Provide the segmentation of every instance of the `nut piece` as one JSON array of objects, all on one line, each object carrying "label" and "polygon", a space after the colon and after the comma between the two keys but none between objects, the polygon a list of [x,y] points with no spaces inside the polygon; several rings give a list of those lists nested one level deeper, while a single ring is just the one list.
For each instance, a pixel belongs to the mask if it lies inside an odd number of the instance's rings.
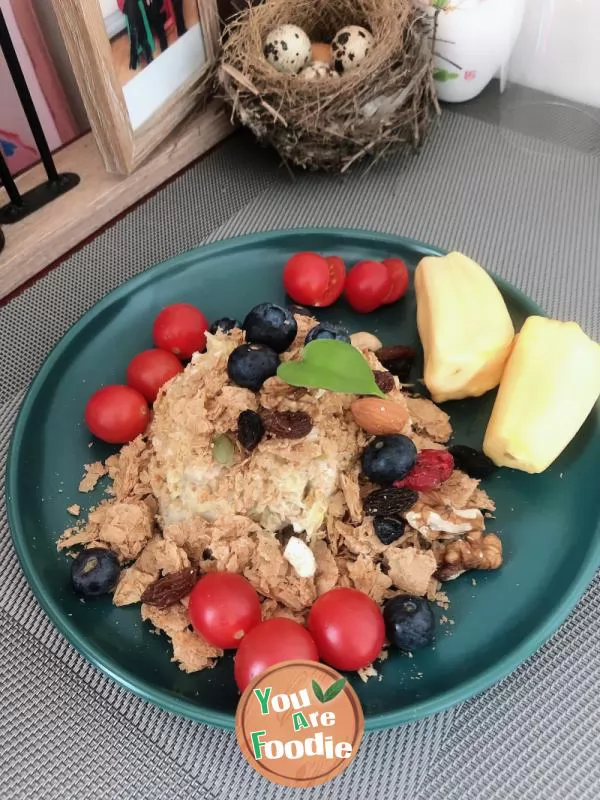
[{"label": "nut piece", "polygon": [[469,569],[498,569],[502,563],[502,544],[500,539],[494,534],[483,535],[481,531],[475,531],[468,534],[465,539],[451,542],[438,554],[438,569],[435,576],[440,580],[451,580]]},{"label": "nut piece", "polygon": [[281,411],[263,410],[261,416],[266,430],[273,435],[280,438],[297,439],[303,438],[309,434],[313,426],[312,420],[309,414],[301,411]]},{"label": "nut piece", "polygon": [[382,343],[376,336],[369,332],[363,331],[352,334],[350,337],[351,344],[356,348],[363,350],[376,351],[382,349]]},{"label": "nut piece", "polygon": [[400,404],[391,400],[381,399],[374,397],[364,397],[353,402],[351,406],[352,414],[357,425],[368,433],[377,435],[396,434],[402,433],[409,420],[409,416],[407,408]]},{"label": "nut piece", "polygon": [[312,550],[306,543],[296,536],[291,536],[283,552],[283,557],[291,564],[299,577],[306,578],[314,576],[316,569],[316,560]]},{"label": "nut piece", "polygon": [[195,568],[187,568],[178,572],[170,574],[156,580],[145,589],[141,597],[142,602],[156,607],[160,609],[164,609],[178,602],[190,592],[196,583],[197,576],[197,572]]}]

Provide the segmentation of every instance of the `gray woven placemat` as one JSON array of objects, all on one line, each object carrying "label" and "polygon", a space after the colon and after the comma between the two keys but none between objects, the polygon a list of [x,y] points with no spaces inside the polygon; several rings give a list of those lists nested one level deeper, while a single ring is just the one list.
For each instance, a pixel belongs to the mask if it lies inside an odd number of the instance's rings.
[{"label": "gray woven placemat", "polygon": [[[149,265],[208,240],[261,229],[315,224],[370,228],[412,236],[440,246],[462,248],[522,288],[555,316],[577,318],[593,337],[600,338],[600,160],[595,155],[457,114],[447,114],[430,145],[416,158],[400,156],[367,172],[341,178],[307,175],[292,182],[269,153],[255,149],[245,136],[235,138],[0,309],[0,357],[4,379],[0,388],[0,452],[2,475],[10,431],[24,390],[50,348],[82,312],[113,287]],[[3,494],[0,510],[0,585],[3,589],[1,655],[0,778],[10,800],[83,797],[93,800],[210,797],[287,798],[295,794],[259,779],[240,757],[232,734],[197,725],[154,708],[117,687],[71,649],[40,610],[23,577],[9,540]],[[353,767],[331,784],[304,793],[314,798],[401,798],[409,800],[536,800],[540,797],[591,800],[600,794],[600,694],[595,690],[600,666],[600,584],[598,580],[557,635],[533,658],[494,689],[464,705],[424,721],[368,736]]]}]

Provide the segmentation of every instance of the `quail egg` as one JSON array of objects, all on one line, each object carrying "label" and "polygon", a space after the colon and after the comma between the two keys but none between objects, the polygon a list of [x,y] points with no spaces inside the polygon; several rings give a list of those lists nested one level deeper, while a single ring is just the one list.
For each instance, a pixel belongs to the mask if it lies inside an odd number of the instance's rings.
[{"label": "quail egg", "polygon": [[309,38],[302,28],[291,24],[284,24],[271,31],[266,38],[263,51],[266,58],[273,67],[280,72],[288,74],[296,74],[311,61],[311,43]]},{"label": "quail egg", "polygon": [[372,34],[364,28],[359,26],[352,25],[343,28],[337,33],[332,42],[333,65],[336,70],[341,73],[350,71],[355,68],[364,60],[372,46],[374,41]]},{"label": "quail egg", "polygon": [[327,64],[320,62],[313,62],[312,64],[304,68],[299,74],[299,78],[308,81],[320,80],[326,78],[340,78],[339,74],[330,68]]}]

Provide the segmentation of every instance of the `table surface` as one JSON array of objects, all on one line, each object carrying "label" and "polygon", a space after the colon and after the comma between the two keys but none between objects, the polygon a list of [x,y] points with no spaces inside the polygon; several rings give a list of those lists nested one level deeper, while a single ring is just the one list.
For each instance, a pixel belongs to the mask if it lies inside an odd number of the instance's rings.
[{"label": "table surface", "polygon": [[[149,266],[202,243],[257,230],[317,225],[357,227],[407,235],[441,247],[463,250],[519,287],[555,317],[577,319],[594,338],[600,339],[600,115],[514,90],[499,101],[492,88],[479,100],[445,113],[436,131],[419,156],[399,154],[388,161],[343,177],[303,174],[293,180],[271,152],[258,149],[244,133],[233,138],[0,309],[0,466],[3,474],[11,428],[26,387],[52,346],[81,314],[108,291]],[[3,488],[0,512],[1,658],[0,769],[9,800],[80,798],[95,800],[222,799],[239,793],[248,798],[292,798],[294,792],[265,782],[244,762],[232,734],[177,718],[130,695],[89,665],[57,632],[37,604],[21,572],[9,538]],[[573,613],[549,643],[500,684],[463,705],[412,725],[368,735],[352,767],[330,785],[305,791],[304,797],[427,800],[594,800],[600,795],[600,625],[600,582],[597,578]]]}]

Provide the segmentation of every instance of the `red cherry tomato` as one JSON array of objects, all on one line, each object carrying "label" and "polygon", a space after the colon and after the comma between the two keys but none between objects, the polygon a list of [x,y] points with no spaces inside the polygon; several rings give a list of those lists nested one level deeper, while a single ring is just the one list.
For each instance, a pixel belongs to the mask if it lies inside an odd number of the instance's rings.
[{"label": "red cherry tomato", "polygon": [[193,628],[213,645],[223,649],[233,649],[238,647],[243,639],[261,620],[261,607],[257,592],[244,577],[235,573],[213,572],[205,575],[196,583],[189,597],[188,611]]},{"label": "red cherry tomato", "polygon": [[326,663],[339,670],[356,670],[365,666],[372,662],[380,652],[385,639],[385,627],[382,613],[376,603],[367,595],[355,589],[342,587],[338,587],[322,594],[314,603],[309,613],[307,625],[316,643],[320,658]]},{"label": "red cherry tomato", "polygon": [[388,294],[382,304],[392,304],[401,298],[407,291],[409,284],[409,273],[406,265],[401,259],[393,258],[385,259],[381,262],[385,265],[388,271],[391,284]]},{"label": "red cherry tomato", "polygon": [[346,279],[345,292],[348,301],[354,310],[363,313],[371,312],[382,305],[390,290],[391,283],[389,271],[382,263],[373,261],[363,261],[356,264],[349,272]]},{"label": "red cherry tomato", "polygon": [[153,403],[162,385],[175,375],[184,370],[177,356],[165,350],[149,349],[138,354],[132,359],[127,368],[126,377],[127,384],[141,393],[149,403]]},{"label": "red cherry tomato", "polygon": [[180,358],[185,360],[190,359],[195,352],[204,350],[206,345],[206,332],[209,326],[206,317],[195,306],[185,303],[178,303],[166,307],[157,315],[153,327],[153,339],[156,347],[173,353]]},{"label": "red cherry tomato", "polygon": [[329,273],[329,282],[327,288],[321,298],[312,305],[319,307],[326,307],[331,305],[338,300],[343,291],[346,277],[346,271],[344,262],[339,256],[326,256],[326,261],[328,265]]},{"label": "red cherry tomato", "polygon": [[326,259],[318,254],[310,252],[303,252],[293,255],[287,262],[283,271],[283,282],[286,293],[297,303],[304,305],[315,305],[326,294],[330,280],[330,268]]},{"label": "red cherry tomato", "polygon": [[272,618],[261,623],[243,638],[235,657],[234,666],[234,674],[237,685],[241,692],[258,675],[273,664],[288,660],[305,660],[318,661],[317,646],[306,628],[294,621],[284,618]]},{"label": "red cherry tomato", "polygon": [[146,429],[150,416],[149,408],[145,399],[139,392],[129,386],[121,385],[110,385],[100,389],[91,396],[86,405],[85,412],[85,421],[92,434],[101,440],[114,444],[123,444],[132,440]]}]

